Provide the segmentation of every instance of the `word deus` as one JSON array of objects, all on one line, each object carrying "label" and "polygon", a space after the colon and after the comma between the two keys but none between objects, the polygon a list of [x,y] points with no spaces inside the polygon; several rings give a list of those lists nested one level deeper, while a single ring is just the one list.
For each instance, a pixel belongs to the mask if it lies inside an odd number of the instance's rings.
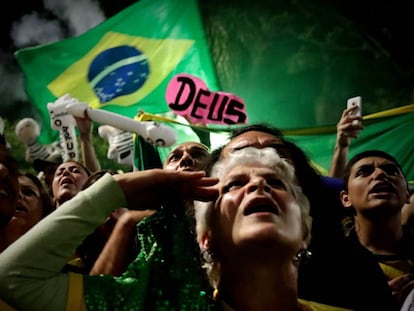
[{"label": "word deus", "polygon": [[194,124],[239,124],[248,122],[248,118],[245,109],[244,102],[238,97],[230,93],[216,92],[210,92],[202,80],[187,74],[179,74],[172,79],[167,87],[166,98],[169,108],[177,114],[182,116]]}]

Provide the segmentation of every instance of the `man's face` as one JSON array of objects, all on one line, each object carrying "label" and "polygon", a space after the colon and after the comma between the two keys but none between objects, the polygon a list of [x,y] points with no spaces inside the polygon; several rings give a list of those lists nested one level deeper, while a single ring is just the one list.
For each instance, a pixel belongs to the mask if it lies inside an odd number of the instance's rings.
[{"label": "man's face", "polygon": [[352,166],[348,182],[348,191],[340,193],[342,202],[345,207],[353,207],[357,213],[362,213],[379,209],[399,212],[404,204],[408,201],[408,191],[406,179],[397,165],[393,161],[379,157],[374,156],[361,159]]},{"label": "man's face", "polygon": [[163,168],[167,170],[186,171],[194,171],[205,170],[207,165],[209,154],[207,147],[202,144],[195,142],[188,142],[179,145],[171,151],[164,163]]}]

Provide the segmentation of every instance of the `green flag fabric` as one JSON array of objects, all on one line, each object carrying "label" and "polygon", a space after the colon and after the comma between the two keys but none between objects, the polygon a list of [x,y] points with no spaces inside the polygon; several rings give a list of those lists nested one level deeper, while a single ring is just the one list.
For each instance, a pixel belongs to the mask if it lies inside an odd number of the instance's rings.
[{"label": "green flag fabric", "polygon": [[[404,106],[387,110],[372,114],[363,116],[363,123],[364,127],[359,136],[351,141],[348,157],[350,158],[356,154],[371,149],[382,150],[394,156],[401,165],[409,183],[410,187],[414,187],[414,147],[412,134],[414,129],[414,104]],[[285,129],[279,128],[288,140],[293,142],[303,149],[316,169],[323,175],[328,176],[337,136],[336,123],[322,127]],[[228,135],[230,130],[240,126],[222,127],[217,126],[208,128],[200,128],[201,131],[210,130],[211,144],[213,149],[222,145],[228,141]],[[260,121],[265,123],[272,124],[265,121]]]},{"label": "green flag fabric", "polygon": [[142,0],[133,4],[121,12],[81,35],[49,44],[19,50],[14,54],[25,76],[25,89],[31,102],[39,109],[42,119],[42,130],[39,141],[47,143],[57,139],[57,132],[50,129],[50,118],[46,106],[48,102],[53,102],[62,95],[68,94],[82,102],[88,103],[92,108],[103,109],[133,118],[140,110],[151,113],[162,113],[169,110],[165,100],[165,89],[169,81],[174,75],[183,72],[195,75],[207,83],[212,90],[218,90],[215,74],[207,45],[197,1],[193,0]]},{"label": "green flag fabric", "polygon": [[[382,150],[394,156],[401,165],[411,187],[414,187],[414,147],[412,134],[414,129],[414,104],[377,112],[373,114],[363,116],[363,122],[364,128],[360,133],[359,137],[352,139],[349,151],[349,158],[360,152],[370,149],[375,149]],[[336,140],[336,124],[332,124],[324,127],[285,129],[280,129],[286,138],[295,143],[305,151],[315,168],[323,175],[328,176]],[[241,125],[227,126],[216,126],[202,127],[186,124],[179,121],[171,122],[170,120],[169,125],[175,128],[178,138],[177,143],[191,140],[204,142],[198,138],[209,134],[210,142],[205,142],[213,150],[227,143],[230,131]],[[175,145],[169,148],[157,148],[162,161]],[[168,119],[163,121],[168,123]],[[203,133],[203,136],[197,133]]]},{"label": "green flag fabric", "polygon": [[[394,156],[400,164],[410,183],[414,185],[414,147],[412,134],[414,127],[414,104],[401,107],[370,115],[364,116],[364,128],[360,133],[359,137],[352,140],[349,151],[349,158],[358,153],[370,149],[377,149],[382,150]],[[305,150],[316,166],[324,175],[328,174],[331,163],[334,148],[336,139],[336,126],[300,131],[286,131],[285,133],[288,138],[295,142]]]}]

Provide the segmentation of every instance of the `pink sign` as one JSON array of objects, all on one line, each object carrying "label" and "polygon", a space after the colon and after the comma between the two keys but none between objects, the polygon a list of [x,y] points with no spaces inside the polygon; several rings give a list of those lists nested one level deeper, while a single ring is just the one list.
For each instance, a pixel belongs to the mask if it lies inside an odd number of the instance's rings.
[{"label": "pink sign", "polygon": [[172,78],[167,87],[166,94],[166,100],[169,107],[173,112],[184,117],[190,122],[194,124],[244,124],[248,122],[248,119],[243,100],[233,94],[221,92],[211,92],[202,80],[188,74],[179,74]]}]

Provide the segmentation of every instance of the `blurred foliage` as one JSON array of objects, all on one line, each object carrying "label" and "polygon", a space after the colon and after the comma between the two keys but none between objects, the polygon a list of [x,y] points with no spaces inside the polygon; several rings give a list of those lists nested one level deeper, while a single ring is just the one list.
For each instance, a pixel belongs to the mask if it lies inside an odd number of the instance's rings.
[{"label": "blurred foliage", "polygon": [[342,14],[338,9],[340,1],[302,0],[277,1],[271,0],[246,1],[242,0],[211,0],[200,2],[206,35],[221,88],[224,91],[236,94],[244,100],[250,122],[267,122],[283,129],[302,128],[335,125],[339,119],[346,104],[347,98],[359,95],[363,98],[363,115],[377,112],[414,103],[413,90],[414,68],[399,64],[398,59],[391,54],[376,40],[368,30],[354,20]]},{"label": "blurred foliage", "polygon": [[[30,162],[26,161],[25,157],[26,151],[26,147],[18,138],[15,133],[15,126],[22,118],[15,120],[9,120],[3,117],[4,123],[4,133],[5,137],[14,157],[15,157],[19,164],[19,168],[25,171],[29,171],[36,174]],[[100,137],[97,131],[97,127],[95,124],[93,131],[93,143],[99,161],[102,169],[109,169],[117,171],[121,171],[126,172],[132,169],[128,166],[119,164],[115,161],[107,158],[107,153],[109,145],[107,141]]]}]

